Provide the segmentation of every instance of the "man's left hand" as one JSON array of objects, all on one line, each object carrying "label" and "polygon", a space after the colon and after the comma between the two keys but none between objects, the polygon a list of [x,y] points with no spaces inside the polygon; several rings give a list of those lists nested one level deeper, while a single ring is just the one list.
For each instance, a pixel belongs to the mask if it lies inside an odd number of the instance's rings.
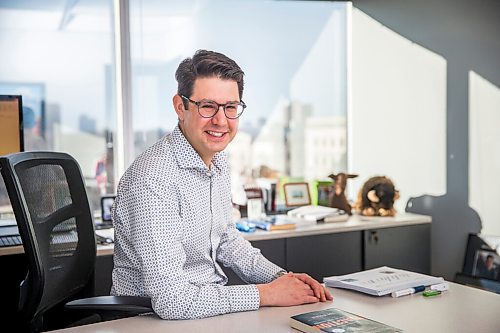
[{"label": "man's left hand", "polygon": [[316,298],[317,297],[321,302],[325,302],[327,300],[331,301],[333,298],[330,293],[328,289],[307,274],[305,273],[288,273],[291,274],[296,278],[309,285],[313,291]]}]

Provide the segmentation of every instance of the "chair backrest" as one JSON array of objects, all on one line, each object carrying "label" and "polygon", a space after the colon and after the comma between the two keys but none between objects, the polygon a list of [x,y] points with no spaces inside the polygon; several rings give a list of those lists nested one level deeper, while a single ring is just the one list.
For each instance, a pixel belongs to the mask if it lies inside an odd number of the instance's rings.
[{"label": "chair backrest", "polygon": [[93,221],[81,171],[77,161],[67,154],[54,152],[23,152],[0,157],[0,167],[14,212],[28,262],[28,273],[26,279],[21,283],[19,310],[22,320],[37,325],[45,312],[69,299],[92,283],[96,256],[96,246]]}]

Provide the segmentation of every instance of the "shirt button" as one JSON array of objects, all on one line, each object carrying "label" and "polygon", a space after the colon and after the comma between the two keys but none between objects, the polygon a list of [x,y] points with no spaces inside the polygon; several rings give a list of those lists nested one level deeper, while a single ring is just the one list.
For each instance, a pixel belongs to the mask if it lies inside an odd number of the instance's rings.
[{"label": "shirt button", "polygon": [[213,173],[214,172],[208,171],[207,170],[206,174],[208,177],[212,177]]}]

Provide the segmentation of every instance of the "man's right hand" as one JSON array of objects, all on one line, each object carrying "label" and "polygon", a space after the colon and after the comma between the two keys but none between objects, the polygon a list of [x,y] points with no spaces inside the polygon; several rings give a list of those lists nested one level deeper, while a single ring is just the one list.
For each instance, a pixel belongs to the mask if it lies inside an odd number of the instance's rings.
[{"label": "man's right hand", "polygon": [[288,273],[269,283],[257,285],[260,297],[260,306],[289,306],[319,302],[321,299],[315,296],[314,290],[312,289],[310,285],[300,280],[299,278],[295,277],[293,273]]}]

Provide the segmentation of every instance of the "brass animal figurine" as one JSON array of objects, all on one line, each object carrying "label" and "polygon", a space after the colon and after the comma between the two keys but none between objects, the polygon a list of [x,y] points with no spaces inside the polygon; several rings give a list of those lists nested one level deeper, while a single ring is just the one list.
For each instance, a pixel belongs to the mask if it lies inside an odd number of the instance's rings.
[{"label": "brass animal figurine", "polygon": [[366,216],[396,216],[396,210],[394,207],[394,203],[399,197],[399,192],[395,187],[392,181],[388,178],[384,176],[374,176],[367,180],[358,193],[357,201],[354,206],[356,213]]},{"label": "brass animal figurine", "polygon": [[329,205],[330,207],[342,209],[350,215],[352,215],[352,208],[345,196],[345,191],[347,183],[347,179],[356,177],[359,175],[353,174],[337,173],[339,174],[330,174],[328,178],[332,178],[333,182],[333,190],[329,194]]}]

